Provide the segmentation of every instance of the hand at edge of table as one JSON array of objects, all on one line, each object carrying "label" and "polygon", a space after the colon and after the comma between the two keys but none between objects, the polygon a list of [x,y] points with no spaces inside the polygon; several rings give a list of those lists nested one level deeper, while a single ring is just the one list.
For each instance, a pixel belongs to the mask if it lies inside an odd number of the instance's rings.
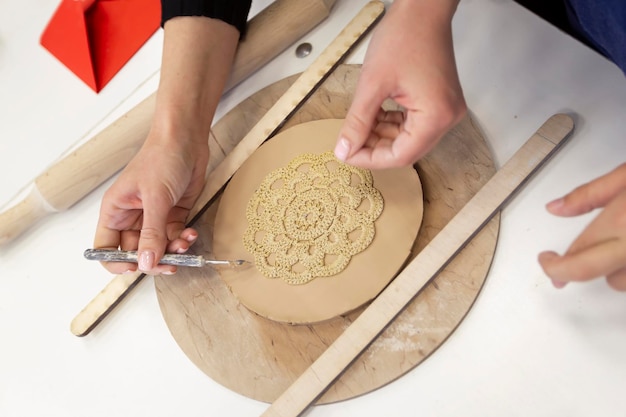
[{"label": "hand at edge of table", "polygon": [[604,277],[611,288],[620,291],[626,291],[626,162],[609,173],[577,188],[563,197],[548,203],[547,208],[550,213],[564,217],[570,217],[588,213],[596,209],[602,209],[598,215],[573,242],[564,254],[560,255],[553,251],[546,251],[539,254],[539,262],[544,271],[552,281],[555,287],[561,288],[570,282],[582,282]]}]

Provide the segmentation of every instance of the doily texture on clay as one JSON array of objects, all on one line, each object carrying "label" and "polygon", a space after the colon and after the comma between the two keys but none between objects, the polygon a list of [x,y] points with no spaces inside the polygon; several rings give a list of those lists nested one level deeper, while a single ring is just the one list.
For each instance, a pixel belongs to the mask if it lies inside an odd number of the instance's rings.
[{"label": "doily texture on clay", "polygon": [[347,266],[351,258],[368,247],[375,235],[375,221],[383,211],[383,199],[381,194],[374,186],[371,171],[344,164],[338,160],[330,150],[321,154],[303,154],[295,158],[286,166],[269,173],[250,199],[246,209],[246,216],[248,223],[243,240],[245,248],[254,255],[256,267],[267,278],[280,278],[291,284],[303,284],[319,277],[327,277],[338,274]]}]

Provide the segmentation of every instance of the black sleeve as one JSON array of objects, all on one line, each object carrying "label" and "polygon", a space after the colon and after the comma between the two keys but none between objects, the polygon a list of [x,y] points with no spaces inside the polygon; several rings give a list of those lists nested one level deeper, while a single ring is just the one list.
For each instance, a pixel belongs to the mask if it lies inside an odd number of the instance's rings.
[{"label": "black sleeve", "polygon": [[179,16],[202,16],[219,19],[237,28],[242,36],[245,34],[247,18],[251,5],[252,0],[161,0],[161,26],[163,26],[167,20]]}]

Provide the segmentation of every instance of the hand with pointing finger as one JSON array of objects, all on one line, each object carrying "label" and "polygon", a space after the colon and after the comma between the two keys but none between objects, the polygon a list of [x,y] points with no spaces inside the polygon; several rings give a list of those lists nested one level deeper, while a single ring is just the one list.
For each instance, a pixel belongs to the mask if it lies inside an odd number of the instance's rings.
[{"label": "hand with pointing finger", "polygon": [[[339,159],[350,164],[371,169],[378,169],[409,165],[415,162],[433,148],[445,133],[462,119],[466,112],[466,106],[457,74],[452,43],[451,21],[457,6],[457,0],[426,1],[396,0],[374,33],[367,50],[352,105],[347,115],[336,145],[335,154]],[[386,99],[391,99],[405,109],[404,113],[382,111],[381,106]]]},{"label": "hand with pointing finger", "polygon": [[558,289],[570,282],[588,281],[600,277],[606,277],[607,283],[613,288],[620,291],[626,291],[626,163],[611,172],[577,188],[565,196],[548,204],[547,208],[552,214],[568,217],[584,214],[598,208],[603,209],[577,238],[562,256],[550,250],[539,254],[539,263]]}]

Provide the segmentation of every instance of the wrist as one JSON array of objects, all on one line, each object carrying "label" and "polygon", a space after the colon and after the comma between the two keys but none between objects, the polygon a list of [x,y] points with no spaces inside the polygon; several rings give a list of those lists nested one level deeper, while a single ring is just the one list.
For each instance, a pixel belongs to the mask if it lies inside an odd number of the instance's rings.
[{"label": "wrist", "polygon": [[207,112],[203,111],[204,107],[200,104],[194,104],[180,105],[170,100],[163,100],[162,105],[157,104],[151,126],[149,138],[155,141],[163,143],[170,141],[181,141],[204,144],[208,143],[213,112]]},{"label": "wrist", "polygon": [[436,27],[442,24],[451,22],[460,0],[396,0],[391,4],[390,12],[399,14],[413,21],[418,18],[421,26],[423,24]]},{"label": "wrist", "polygon": [[238,31],[232,26],[222,21],[199,16],[182,16],[168,21],[165,30],[162,64],[152,129],[159,140],[180,140],[207,143],[213,117],[230,70],[238,40]]}]

